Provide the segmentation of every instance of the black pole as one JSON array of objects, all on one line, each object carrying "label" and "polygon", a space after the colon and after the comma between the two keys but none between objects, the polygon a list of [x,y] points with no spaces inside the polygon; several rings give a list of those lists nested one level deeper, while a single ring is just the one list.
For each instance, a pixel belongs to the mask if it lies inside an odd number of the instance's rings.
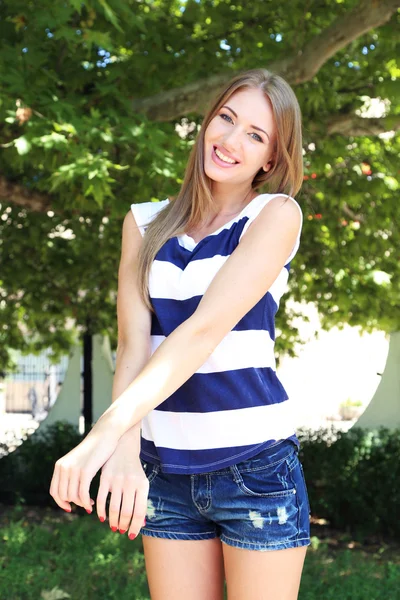
[{"label": "black pole", "polygon": [[90,322],[88,318],[86,331],[83,335],[83,406],[84,428],[84,433],[85,435],[91,430],[93,418],[92,397],[92,336],[90,328]]}]

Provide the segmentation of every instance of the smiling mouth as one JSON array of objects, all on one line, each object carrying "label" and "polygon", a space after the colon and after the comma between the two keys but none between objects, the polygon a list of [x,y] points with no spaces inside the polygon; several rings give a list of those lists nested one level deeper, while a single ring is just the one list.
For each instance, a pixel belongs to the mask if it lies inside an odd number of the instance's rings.
[{"label": "smiling mouth", "polygon": [[[233,163],[224,160],[219,157],[216,152],[217,148],[214,144],[213,149],[213,153],[217,158],[219,160],[225,164],[228,165],[233,166],[237,164],[239,164],[239,162],[237,161],[231,162]],[[222,154],[223,154],[219,149],[217,150]],[[229,158],[228,156],[227,158]]]}]

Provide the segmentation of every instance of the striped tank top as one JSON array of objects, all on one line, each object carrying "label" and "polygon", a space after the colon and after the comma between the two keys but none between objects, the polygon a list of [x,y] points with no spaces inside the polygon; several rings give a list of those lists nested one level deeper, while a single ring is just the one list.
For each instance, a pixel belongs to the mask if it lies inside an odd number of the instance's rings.
[{"label": "striped tank top", "polygon": [[[291,402],[277,375],[274,351],[275,335],[274,317],[279,307],[280,298],[287,290],[290,263],[299,248],[303,217],[299,204],[290,197],[300,210],[301,223],[295,244],[282,270],[267,292],[254,307],[250,309],[217,346],[203,365],[178,389],[142,419],[140,458],[144,461],[158,464],[164,473],[188,474],[204,473],[220,469],[249,458],[285,439],[290,439],[300,448],[293,421],[293,412]],[[286,193],[258,195],[233,219],[197,243],[187,233],[169,239],[158,252],[152,265],[149,278],[149,292],[154,311],[151,318],[151,351],[152,355],[170,333],[193,314],[211,281],[239,243],[250,224],[273,197]],[[145,234],[146,226],[168,203],[169,199],[158,202],[150,202],[130,205],[141,234]]]}]

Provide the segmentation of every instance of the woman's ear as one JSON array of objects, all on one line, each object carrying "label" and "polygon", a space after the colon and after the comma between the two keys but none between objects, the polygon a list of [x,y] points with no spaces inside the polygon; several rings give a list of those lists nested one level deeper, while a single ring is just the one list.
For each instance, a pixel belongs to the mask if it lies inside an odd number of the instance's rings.
[{"label": "woman's ear", "polygon": [[262,167],[265,172],[268,172],[272,167],[272,160],[269,160],[267,164]]}]

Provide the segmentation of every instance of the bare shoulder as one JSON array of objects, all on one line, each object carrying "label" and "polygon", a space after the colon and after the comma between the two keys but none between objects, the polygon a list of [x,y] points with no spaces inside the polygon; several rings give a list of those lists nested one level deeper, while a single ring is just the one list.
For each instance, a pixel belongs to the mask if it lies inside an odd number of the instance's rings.
[{"label": "bare shoulder", "polygon": [[[247,231],[242,238],[256,237],[261,236],[265,239],[265,233],[268,232],[280,230],[290,237],[292,232],[298,232],[302,225],[303,217],[301,209],[296,200],[289,196],[281,195],[276,195],[271,199],[260,209],[256,209],[257,215],[250,224]],[[250,231],[253,233],[249,236]]]},{"label": "bare shoulder", "polygon": [[[124,217],[122,233],[121,255],[118,272],[117,314],[118,328],[118,347],[132,349],[136,356],[142,356],[142,351],[147,356],[150,336],[151,318],[149,310],[142,300],[139,290],[138,269],[138,253],[143,239],[131,209]],[[134,305],[135,310],[131,310]]]},{"label": "bare shoulder", "polygon": [[264,208],[270,207],[270,210],[283,211],[286,216],[294,215],[301,216],[301,209],[298,203],[295,199],[290,196],[281,195],[277,195],[272,198],[267,204]]},{"label": "bare shoulder", "polygon": [[134,215],[131,209],[129,209],[124,218],[123,225],[123,232],[125,231],[129,231],[132,233],[138,232],[136,233],[140,235],[139,228],[138,223],[137,223]]},{"label": "bare shoulder", "polygon": [[132,211],[130,209],[124,217],[122,232],[122,257],[124,262],[128,262],[134,260],[137,256],[138,250],[142,242],[142,236]]}]

